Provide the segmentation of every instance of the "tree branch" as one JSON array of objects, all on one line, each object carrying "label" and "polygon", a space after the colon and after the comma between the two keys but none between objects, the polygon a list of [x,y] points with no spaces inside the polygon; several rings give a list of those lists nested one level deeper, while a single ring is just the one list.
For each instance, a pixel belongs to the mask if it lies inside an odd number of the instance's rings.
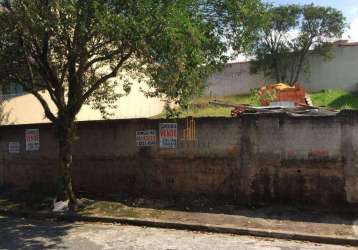
[{"label": "tree branch", "polygon": [[99,88],[101,84],[102,84],[111,78],[116,77],[120,68],[127,59],[129,59],[133,52],[131,51],[132,52],[128,52],[128,54],[122,57],[120,61],[118,63],[109,74],[106,75],[97,80],[82,96],[77,104],[76,111],[79,110],[83,103],[90,97],[93,92]]},{"label": "tree branch", "polygon": [[49,107],[48,103],[45,100],[34,88],[34,76],[33,72],[29,58],[29,56],[26,50],[27,49],[24,49],[26,56],[26,61],[30,75],[30,79],[32,86],[32,88],[26,88],[28,87],[24,84],[22,84],[25,90],[26,91],[30,93],[36,97],[42,106],[46,117],[53,122],[55,122],[57,118],[56,117],[52,112]]},{"label": "tree branch", "polygon": [[91,60],[85,65],[84,70],[86,70],[92,66],[94,64],[98,62],[100,62],[113,59],[116,55],[121,54],[119,53],[123,50],[118,49],[118,50],[111,51],[113,52],[109,54],[104,56],[96,57]]},{"label": "tree branch", "polygon": [[34,90],[31,90],[29,91],[25,89],[27,91],[36,97],[41,104],[44,110],[46,116],[50,121],[55,122],[57,119],[58,118],[54,115],[49,107],[48,103],[46,101],[39,93]]}]

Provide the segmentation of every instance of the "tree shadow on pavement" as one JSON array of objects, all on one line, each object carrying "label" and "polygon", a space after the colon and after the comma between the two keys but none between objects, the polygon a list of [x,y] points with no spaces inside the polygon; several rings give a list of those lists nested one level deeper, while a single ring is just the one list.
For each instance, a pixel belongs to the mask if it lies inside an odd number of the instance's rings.
[{"label": "tree shadow on pavement", "polygon": [[76,226],[69,224],[28,220],[10,217],[0,217],[0,249],[67,249],[62,243],[63,237],[67,235],[69,230]]}]

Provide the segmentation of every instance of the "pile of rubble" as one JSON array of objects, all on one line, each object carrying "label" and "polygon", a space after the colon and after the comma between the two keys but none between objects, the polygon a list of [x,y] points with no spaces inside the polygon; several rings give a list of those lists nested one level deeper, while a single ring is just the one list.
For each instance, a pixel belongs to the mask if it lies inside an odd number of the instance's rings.
[{"label": "pile of rubble", "polygon": [[290,86],[282,83],[271,84],[261,87],[258,92],[259,96],[258,97],[259,101],[262,106],[253,106],[245,104],[238,105],[217,101],[213,101],[209,104],[228,107],[232,107],[231,116],[234,117],[238,117],[244,114],[252,114],[275,113],[285,113],[291,116],[334,116],[339,112],[336,110],[324,107],[315,107],[313,106],[309,96],[301,85]]}]

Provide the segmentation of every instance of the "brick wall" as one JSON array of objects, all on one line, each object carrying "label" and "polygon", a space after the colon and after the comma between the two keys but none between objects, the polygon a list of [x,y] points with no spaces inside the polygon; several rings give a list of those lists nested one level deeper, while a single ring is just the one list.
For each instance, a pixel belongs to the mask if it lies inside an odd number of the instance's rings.
[{"label": "brick wall", "polygon": [[[140,119],[87,122],[78,122],[78,132],[79,138],[74,148],[73,172],[75,189],[97,194],[115,194],[148,195],[163,197],[204,195],[208,197],[248,203],[275,201],[296,202],[312,202],[333,205],[358,202],[358,112],[345,112],[333,117],[290,117],[286,115],[247,115],[241,118],[205,118],[195,119],[195,126],[189,126],[186,119],[178,120],[178,143],[176,149],[163,149],[158,145],[159,124],[174,121]],[[0,127],[0,179],[1,183],[26,187],[32,184],[53,185],[56,175],[57,145],[51,124],[33,124],[31,125],[6,126]],[[38,128],[40,132],[40,151],[29,152],[25,151],[25,129]],[[136,142],[136,131],[156,129],[157,141],[156,145],[145,147],[137,147]],[[13,141],[20,142],[20,152],[16,154],[9,154],[8,143]],[[188,138],[188,129],[193,131]]]}]

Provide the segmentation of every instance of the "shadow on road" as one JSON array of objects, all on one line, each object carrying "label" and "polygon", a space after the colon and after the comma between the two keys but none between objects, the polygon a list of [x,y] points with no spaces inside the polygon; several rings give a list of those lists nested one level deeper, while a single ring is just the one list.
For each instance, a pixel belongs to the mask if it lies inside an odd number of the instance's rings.
[{"label": "shadow on road", "polygon": [[68,230],[74,227],[74,225],[60,223],[42,222],[20,219],[9,217],[0,217],[0,249],[66,249],[66,247],[62,245],[62,238],[68,234]]}]

